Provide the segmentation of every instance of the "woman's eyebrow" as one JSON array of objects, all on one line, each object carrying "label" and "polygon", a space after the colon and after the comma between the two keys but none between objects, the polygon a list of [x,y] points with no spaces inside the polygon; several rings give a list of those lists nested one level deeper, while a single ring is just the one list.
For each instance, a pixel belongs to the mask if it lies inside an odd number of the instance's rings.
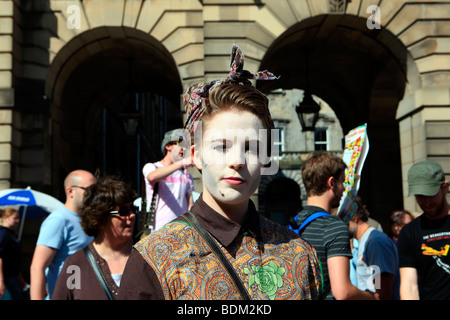
[{"label": "woman's eyebrow", "polygon": [[215,138],[211,140],[208,141],[211,143],[222,142],[226,143],[227,142],[231,142],[231,140],[228,140],[224,138]]},{"label": "woman's eyebrow", "polygon": [[[211,143],[220,142],[221,142],[225,143],[230,142],[230,143],[235,141],[237,137],[234,137],[234,139],[220,138],[214,138],[208,141]],[[244,143],[259,143],[262,141],[258,138],[254,138],[252,136],[249,140],[247,136]]]}]

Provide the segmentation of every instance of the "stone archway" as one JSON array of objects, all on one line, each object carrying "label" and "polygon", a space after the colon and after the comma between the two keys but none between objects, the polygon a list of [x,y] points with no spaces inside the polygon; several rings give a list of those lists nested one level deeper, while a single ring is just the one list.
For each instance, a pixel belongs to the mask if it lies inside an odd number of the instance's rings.
[{"label": "stone archway", "polygon": [[[14,1],[8,0],[2,5],[3,15],[8,22],[0,40],[4,49],[2,58],[0,102],[2,106],[3,138],[0,143],[4,155],[0,160],[0,184],[4,187],[11,185],[31,185],[51,193],[58,181],[52,179],[51,165],[49,142],[55,133],[53,123],[46,120],[48,116],[47,100],[42,99],[44,92],[43,85],[49,66],[53,61],[71,41],[91,30],[106,26],[117,27],[108,37],[121,37],[121,28],[137,29],[159,41],[174,58],[184,88],[194,82],[206,81],[225,76],[229,70],[229,49],[232,42],[237,41],[247,55],[246,64],[248,70],[257,70],[274,44],[281,45],[279,39],[289,40],[285,37],[291,30],[298,40],[330,38],[329,29],[345,29],[356,37],[343,37],[337,32],[334,41],[352,46],[361,45],[370,56],[374,47],[382,54],[384,48],[390,50],[393,56],[401,58],[407,47],[406,59],[396,60],[406,65],[407,86],[405,96],[396,112],[402,138],[402,176],[413,162],[435,155],[427,153],[428,139],[423,130],[426,121],[449,120],[449,103],[448,88],[449,80],[447,14],[450,4],[442,1],[379,1],[375,3],[381,11],[381,29],[367,30],[366,21],[371,15],[367,10],[371,3],[362,0],[348,1],[344,0],[216,1],[188,0],[184,1],[106,0],[87,1],[79,0]],[[351,85],[342,81],[318,94],[337,109],[337,103],[345,100],[341,88]],[[68,11],[69,7],[79,8],[80,28],[69,28],[67,23],[72,13]],[[22,138],[30,136],[30,144],[17,145],[10,128],[17,125],[12,132],[17,129]],[[346,113],[341,109],[340,119],[348,119],[349,128],[354,113]],[[446,154],[438,154],[440,161],[449,168]],[[342,73],[335,69],[330,78],[340,79]],[[321,27],[318,34],[310,32],[315,25]],[[35,136],[44,130],[43,138],[37,142]],[[350,56],[340,56],[342,62],[350,60]],[[411,209],[414,200],[404,204]],[[293,64],[285,66],[289,71]],[[271,69],[266,60],[263,64]],[[403,188],[406,192],[405,179]]]},{"label": "stone archway", "polygon": [[[326,101],[334,111],[340,122],[345,134],[354,127],[367,123],[370,146],[369,154],[365,164],[361,182],[360,195],[367,204],[372,216],[384,224],[389,212],[403,206],[399,133],[396,117],[397,108],[404,95],[406,89],[408,65],[407,66],[408,52],[399,40],[386,29],[377,30],[373,32],[366,27],[366,20],[355,16],[345,15],[320,15],[302,21],[288,29],[272,43],[261,62],[261,69],[268,69],[282,77],[276,82],[260,82],[257,87],[266,92],[278,88],[289,89],[294,88],[305,89],[309,87],[312,93]],[[385,192],[385,181],[389,177],[389,192]]]},{"label": "stone archway", "polygon": [[[119,174],[138,187],[140,167],[147,161],[156,161],[159,156],[159,144],[165,131],[172,128],[179,127],[182,123],[182,115],[179,109],[179,99],[182,89],[177,67],[170,53],[155,39],[142,31],[125,27],[100,27],[88,31],[76,37],[63,47],[53,61],[48,73],[46,91],[52,110],[52,173],[53,185],[59,186],[67,173],[75,168],[83,168],[93,172],[97,169],[104,170],[103,174]],[[130,97],[130,89],[140,96],[144,120],[156,125],[141,126],[143,140],[125,136],[119,116],[125,110],[127,101]],[[109,165],[99,165],[101,156]],[[101,150],[100,143],[111,146],[107,149]],[[98,132],[102,124],[109,131]],[[148,152],[136,153],[136,149]],[[141,142],[142,148],[137,146]]]}]

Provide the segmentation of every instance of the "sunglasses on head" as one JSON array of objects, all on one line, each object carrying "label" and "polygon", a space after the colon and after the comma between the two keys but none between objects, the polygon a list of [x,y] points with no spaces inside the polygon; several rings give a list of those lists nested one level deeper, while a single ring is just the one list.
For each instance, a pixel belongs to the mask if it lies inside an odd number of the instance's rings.
[{"label": "sunglasses on head", "polygon": [[114,215],[118,215],[123,217],[128,216],[131,214],[137,214],[137,213],[139,210],[139,208],[134,205],[129,205],[131,206],[123,206],[119,208],[119,210],[114,211],[110,211],[109,214]]},{"label": "sunglasses on head", "polygon": [[178,141],[172,141],[171,144],[174,145],[178,145],[183,141],[183,137],[180,136]]}]

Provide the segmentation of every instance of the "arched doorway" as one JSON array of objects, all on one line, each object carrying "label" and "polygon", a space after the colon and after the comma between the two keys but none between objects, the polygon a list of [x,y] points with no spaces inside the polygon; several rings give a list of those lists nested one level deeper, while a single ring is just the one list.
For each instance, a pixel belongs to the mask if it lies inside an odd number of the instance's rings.
[{"label": "arched doorway", "polygon": [[396,120],[397,107],[404,94],[407,77],[407,51],[401,42],[386,29],[372,30],[367,28],[365,19],[350,15],[321,15],[304,20],[285,31],[269,48],[261,63],[261,70],[267,69],[282,77],[277,81],[258,82],[258,87],[265,92],[280,88],[287,89],[297,88],[304,89],[309,88],[313,94],[325,100],[336,113],[345,134],[354,127],[367,123],[370,148],[361,179],[360,195],[366,203],[373,217],[382,223],[386,222],[390,211],[403,206],[399,136],[398,124]]},{"label": "arched doorway", "polygon": [[[142,165],[149,161],[157,161],[160,157],[160,142],[165,131],[182,125],[182,118],[179,105],[180,95],[182,91],[181,82],[176,65],[171,55],[159,42],[149,35],[139,30],[125,27],[100,27],[85,32],[74,38],[58,53],[51,65],[47,79],[47,95],[51,102],[52,114],[52,135],[51,139],[52,179],[56,194],[60,193],[60,187],[66,174],[74,169],[83,168],[93,172],[99,171],[101,175],[116,174],[133,183],[139,194]],[[140,113],[140,126],[130,135],[126,135],[123,114]]]},{"label": "arched doorway", "polygon": [[281,177],[271,181],[268,185],[265,191],[265,216],[273,221],[287,226],[289,219],[292,218],[298,214],[302,207],[301,202],[301,194],[300,187],[297,182],[289,178]]}]

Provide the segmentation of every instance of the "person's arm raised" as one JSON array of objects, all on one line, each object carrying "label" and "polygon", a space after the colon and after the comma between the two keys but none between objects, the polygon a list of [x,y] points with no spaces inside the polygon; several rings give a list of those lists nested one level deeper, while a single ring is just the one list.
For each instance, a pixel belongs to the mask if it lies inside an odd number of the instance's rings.
[{"label": "person's arm raised", "polygon": [[164,179],[176,171],[183,168],[183,160],[180,160],[169,165],[157,168],[157,169],[149,173],[146,178],[147,178],[150,183],[155,183]]}]

